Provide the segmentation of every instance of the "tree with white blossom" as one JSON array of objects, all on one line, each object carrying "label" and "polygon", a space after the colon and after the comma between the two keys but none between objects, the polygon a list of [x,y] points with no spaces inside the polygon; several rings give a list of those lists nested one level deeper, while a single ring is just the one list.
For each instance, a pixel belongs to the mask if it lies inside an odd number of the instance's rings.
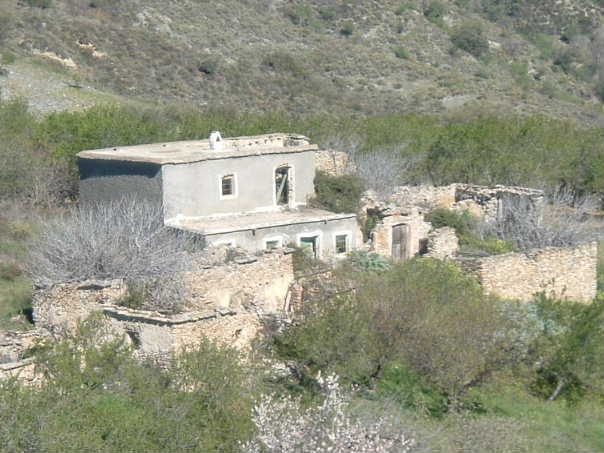
[{"label": "tree with white blossom", "polygon": [[241,446],[247,452],[291,453],[302,451],[308,451],[324,453],[331,452],[373,452],[377,453],[398,452],[405,453],[410,452],[414,444],[414,440],[397,431],[386,417],[381,417],[369,424],[353,418],[345,411],[349,401],[349,397],[342,388],[336,375],[331,375],[324,378],[319,376],[318,381],[325,395],[323,402],[317,407],[303,409],[300,400],[287,395],[279,398],[272,395],[265,395],[254,409],[253,419],[258,431],[257,438]]}]

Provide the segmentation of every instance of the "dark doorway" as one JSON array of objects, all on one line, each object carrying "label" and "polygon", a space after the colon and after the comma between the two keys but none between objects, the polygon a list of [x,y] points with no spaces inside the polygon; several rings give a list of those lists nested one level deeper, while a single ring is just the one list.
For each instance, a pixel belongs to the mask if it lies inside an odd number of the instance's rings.
[{"label": "dark doorway", "polygon": [[290,179],[290,167],[283,166],[276,169],[275,174],[276,203],[279,205],[289,205]]},{"label": "dark doorway", "polygon": [[408,247],[409,229],[409,225],[405,224],[400,224],[392,227],[392,259],[395,261],[402,261],[408,259]]}]

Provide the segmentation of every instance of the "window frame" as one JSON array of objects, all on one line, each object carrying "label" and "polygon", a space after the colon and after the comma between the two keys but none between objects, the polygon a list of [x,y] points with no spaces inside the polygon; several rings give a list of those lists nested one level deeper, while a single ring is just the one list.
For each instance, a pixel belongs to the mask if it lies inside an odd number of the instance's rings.
[{"label": "window frame", "polygon": [[278,245],[274,249],[284,248],[283,247],[283,236],[268,236],[263,239],[263,249],[266,250],[273,250],[273,248],[268,248],[267,245],[268,242],[274,242],[276,241]]},{"label": "window frame", "polygon": [[[218,176],[218,191],[220,200],[233,199],[238,198],[238,186],[237,175],[234,171],[230,173],[226,173]],[[228,195],[223,195],[223,180],[228,177],[231,177],[232,184],[231,182],[232,193]]]},{"label": "window frame", "polygon": [[[333,233],[333,248],[335,256],[344,256],[352,250],[351,244],[352,238],[352,232],[347,230],[348,231],[338,231]],[[340,236],[345,236],[345,241],[346,251],[342,252],[338,252],[337,247],[337,238]]]}]

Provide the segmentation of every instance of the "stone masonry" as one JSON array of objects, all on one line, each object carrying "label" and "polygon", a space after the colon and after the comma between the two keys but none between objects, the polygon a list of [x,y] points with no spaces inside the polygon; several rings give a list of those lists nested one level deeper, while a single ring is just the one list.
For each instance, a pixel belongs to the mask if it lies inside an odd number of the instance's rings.
[{"label": "stone masonry", "polygon": [[548,296],[569,300],[588,303],[596,296],[597,243],[593,242],[572,248],[560,248],[552,247],[537,249],[527,253],[513,253],[477,258],[459,258],[458,262],[463,269],[477,276],[487,294],[493,294],[503,298],[525,301],[531,300],[535,294],[543,292]]},{"label": "stone masonry", "polygon": [[260,329],[263,316],[282,312],[290,284],[294,280],[293,257],[290,249],[266,251],[260,256],[243,256],[221,265],[199,264],[196,270],[185,273],[185,282],[191,296],[184,313],[167,314],[143,310],[131,310],[117,305],[127,292],[126,282],[120,280],[57,284],[47,288],[39,288],[33,297],[34,317],[37,326],[48,330],[54,337],[60,337],[74,328],[76,324],[94,313],[103,312],[114,332],[125,335],[141,357],[152,358],[160,362],[204,337],[242,349],[247,348]]}]

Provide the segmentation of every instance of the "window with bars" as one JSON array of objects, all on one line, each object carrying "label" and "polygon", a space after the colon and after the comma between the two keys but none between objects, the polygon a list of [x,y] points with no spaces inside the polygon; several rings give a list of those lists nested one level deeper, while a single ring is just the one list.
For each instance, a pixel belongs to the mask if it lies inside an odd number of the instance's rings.
[{"label": "window with bars", "polygon": [[340,235],[336,235],[335,238],[335,250],[337,254],[341,254],[349,252],[348,251],[348,235],[344,234]]},{"label": "window with bars", "polygon": [[221,178],[221,192],[222,196],[232,196],[235,194],[234,185],[234,175],[230,174],[232,175],[226,175]]}]

